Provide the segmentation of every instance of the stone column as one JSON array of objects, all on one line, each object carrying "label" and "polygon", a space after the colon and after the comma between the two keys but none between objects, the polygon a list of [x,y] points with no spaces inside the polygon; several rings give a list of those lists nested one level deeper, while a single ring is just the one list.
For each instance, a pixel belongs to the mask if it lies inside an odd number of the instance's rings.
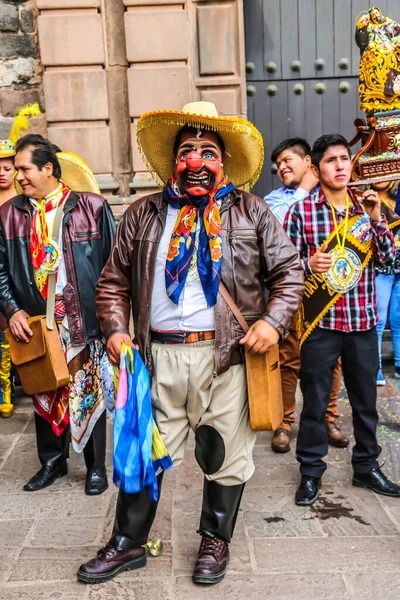
[{"label": "stone column", "polygon": [[109,121],[113,171],[114,177],[119,186],[119,196],[130,196],[129,184],[133,176],[129,107],[128,100],[127,70],[128,66],[124,22],[124,7],[121,0],[101,0],[102,21],[104,29],[105,47],[105,66],[107,81],[109,112]]}]

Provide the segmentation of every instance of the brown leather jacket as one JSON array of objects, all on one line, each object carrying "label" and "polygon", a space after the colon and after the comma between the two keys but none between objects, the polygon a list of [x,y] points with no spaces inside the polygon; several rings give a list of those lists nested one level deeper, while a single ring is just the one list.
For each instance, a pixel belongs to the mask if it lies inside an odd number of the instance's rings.
[{"label": "brown leather jacket", "polygon": [[[304,277],[303,269],[297,252],[281,226],[272,214],[264,201],[257,197],[236,189],[223,199],[220,211],[222,224],[222,280],[249,324],[261,318],[273,325],[284,338],[302,298]],[[112,252],[98,282],[96,302],[98,315],[103,332],[106,338],[117,332],[128,332],[131,305],[135,332],[135,340],[151,374],[152,368],[149,334],[152,291],[157,250],[165,225],[168,206],[159,192],[138,200],[127,210],[118,228]],[[242,360],[238,350],[243,331],[219,293],[215,311],[216,347],[216,365],[218,375],[227,370],[231,364],[236,364]]]}]

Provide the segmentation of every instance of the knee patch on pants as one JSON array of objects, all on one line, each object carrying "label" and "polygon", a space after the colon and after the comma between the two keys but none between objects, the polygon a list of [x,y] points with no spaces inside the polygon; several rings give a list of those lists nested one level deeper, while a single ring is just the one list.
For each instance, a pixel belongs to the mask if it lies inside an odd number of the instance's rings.
[{"label": "knee patch on pants", "polygon": [[195,457],[204,474],[211,475],[217,472],[223,465],[225,458],[225,446],[224,441],[221,435],[214,427],[207,425],[203,425],[196,428],[195,439]]}]

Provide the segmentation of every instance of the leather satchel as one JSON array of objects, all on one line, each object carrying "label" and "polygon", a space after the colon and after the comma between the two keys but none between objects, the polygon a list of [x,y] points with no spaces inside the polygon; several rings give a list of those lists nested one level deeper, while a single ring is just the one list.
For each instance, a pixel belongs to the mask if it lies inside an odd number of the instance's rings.
[{"label": "leather satchel", "polygon": [[31,395],[54,390],[69,383],[69,372],[60,340],[57,327],[48,330],[45,314],[26,319],[33,334],[28,343],[16,341],[8,329],[7,333],[9,339],[12,361],[16,366],[23,389],[26,394]]},{"label": "leather satchel", "polygon": [[[274,430],[281,424],[283,417],[283,405],[279,358],[279,346],[275,345],[262,355],[250,353],[245,349],[245,359],[250,419],[251,428],[256,431]],[[242,314],[225,287],[221,281],[219,289],[227,304],[246,334],[249,328]]]},{"label": "leather satchel", "polygon": [[[68,368],[54,318],[56,275],[51,273],[48,278],[48,295],[46,309],[46,315],[41,315],[28,318],[27,322],[33,334],[28,343],[15,340],[9,328],[7,331],[10,347],[12,361],[17,369],[24,392],[29,395],[52,391],[69,383],[70,377]],[[52,236],[53,241],[58,239],[63,211],[63,203],[57,209],[54,221]]]}]

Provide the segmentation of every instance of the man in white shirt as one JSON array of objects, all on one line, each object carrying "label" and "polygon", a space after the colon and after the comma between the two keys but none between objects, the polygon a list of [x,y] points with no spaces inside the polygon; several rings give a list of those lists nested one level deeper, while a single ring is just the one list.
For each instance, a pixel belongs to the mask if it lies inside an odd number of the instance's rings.
[{"label": "man in white shirt", "polygon": [[[234,530],[244,486],[254,472],[252,452],[256,437],[249,424],[246,377],[241,348],[262,355],[283,337],[298,307],[303,291],[303,275],[298,256],[285,233],[262,200],[237,188],[254,183],[261,170],[263,158],[262,136],[253,125],[237,117],[220,117],[214,104],[196,101],[185,106],[182,111],[159,111],[143,115],[138,123],[138,139],[142,150],[163,191],[140,199],[127,210],[119,226],[113,250],[97,286],[97,309],[111,362],[118,364],[122,343],[133,344],[129,334],[129,317],[132,310],[136,344],[152,378],[151,395],[154,415],[167,450],[175,467],[183,460],[189,429],[195,432],[195,457],[204,475],[203,502],[199,529],[202,538],[193,574],[194,583],[215,584],[224,578],[229,560],[229,544]],[[145,489],[132,495],[120,489],[113,532],[108,544],[78,570],[78,579],[87,583],[107,581],[122,571],[144,566],[147,562],[144,549],[157,507]],[[250,327],[246,336],[220,292],[221,279]],[[269,288],[268,302],[263,293]]]},{"label": "man in white shirt", "polygon": [[[281,188],[271,191],[264,199],[268,204],[271,210],[282,225],[287,212],[295,203],[308,197],[313,189],[319,184],[318,180],[311,169],[311,148],[307,141],[301,138],[290,138],[282,141],[274,148],[271,154],[271,161],[277,165],[277,174],[283,184]],[[283,421],[274,433],[271,443],[272,450],[277,453],[282,453],[290,451],[290,431],[295,418],[296,401],[295,397],[300,368],[300,356],[295,321],[290,328],[288,337],[280,343],[280,358],[284,414]],[[338,407],[338,398],[340,390],[341,376],[341,370],[339,362],[335,368],[330,400],[326,415],[326,427],[330,444],[337,447],[346,447],[350,441],[335,423],[339,416]]]}]

